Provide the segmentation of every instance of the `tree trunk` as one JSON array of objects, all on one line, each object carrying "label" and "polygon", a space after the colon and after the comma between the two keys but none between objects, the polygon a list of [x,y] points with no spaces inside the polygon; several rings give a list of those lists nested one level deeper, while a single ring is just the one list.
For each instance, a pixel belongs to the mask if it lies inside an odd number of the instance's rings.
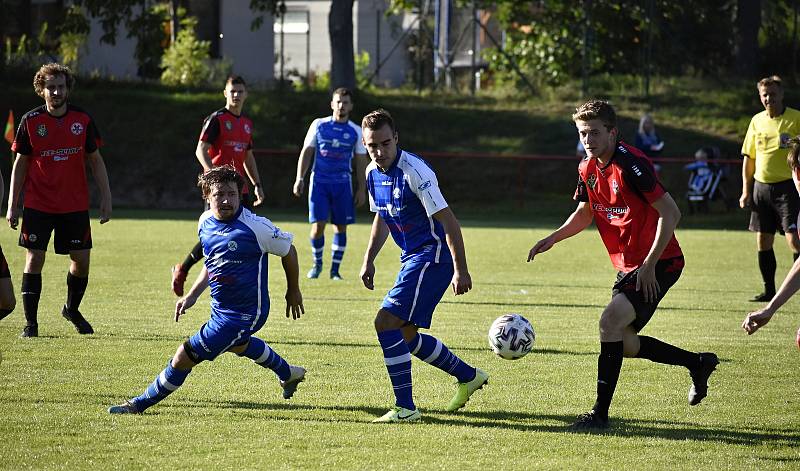
[{"label": "tree trunk", "polygon": [[759,70],[759,53],[758,34],[761,23],[761,0],[737,0],[736,30],[736,67],[737,71],[741,77],[750,79],[755,78]]},{"label": "tree trunk", "polygon": [[329,31],[332,61],[331,68],[331,85],[333,89],[340,87],[346,87],[352,90],[356,88],[353,38],[353,0],[332,0],[329,16]]}]

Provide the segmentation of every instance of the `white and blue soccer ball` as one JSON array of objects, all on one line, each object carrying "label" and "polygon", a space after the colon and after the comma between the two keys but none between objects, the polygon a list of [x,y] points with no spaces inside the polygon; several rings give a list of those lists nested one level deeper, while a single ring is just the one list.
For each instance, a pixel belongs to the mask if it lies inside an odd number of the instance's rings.
[{"label": "white and blue soccer ball", "polygon": [[529,321],[524,317],[515,313],[511,313],[498,317],[492,324],[488,333],[488,338],[489,344],[493,352],[502,358],[510,360],[515,360],[523,357],[531,351],[535,341],[535,333],[533,328]]}]

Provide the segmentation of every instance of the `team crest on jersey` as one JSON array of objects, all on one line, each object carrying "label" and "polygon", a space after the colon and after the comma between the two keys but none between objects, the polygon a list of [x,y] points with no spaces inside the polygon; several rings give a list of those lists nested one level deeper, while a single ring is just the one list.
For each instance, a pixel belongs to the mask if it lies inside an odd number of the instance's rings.
[{"label": "team crest on jersey", "polygon": [[47,128],[45,124],[40,124],[37,128],[37,133],[40,137],[44,137],[47,136],[48,133]]},{"label": "team crest on jersey", "polygon": [[227,246],[229,251],[236,251],[238,248],[238,244],[236,243],[237,242],[232,240],[228,242]]},{"label": "team crest on jersey", "polygon": [[251,128],[249,124],[244,124],[244,130],[247,134],[251,134]]},{"label": "team crest on jersey", "polygon": [[342,137],[344,138],[342,139],[349,139],[350,136],[349,133],[343,133]]},{"label": "team crest on jersey", "polygon": [[394,188],[393,192],[393,196],[395,199],[399,199],[401,196],[401,192],[400,188]]},{"label": "team crest on jersey", "polygon": [[423,191],[431,186],[431,181],[429,180],[425,182],[418,186],[418,190]]},{"label": "team crest on jersey", "polygon": [[590,174],[587,180],[587,184],[591,190],[594,190],[597,183],[597,178],[595,174]]},{"label": "team crest on jersey", "polygon": [[228,131],[231,131],[232,129],[232,123],[229,121],[225,121],[225,126]]},{"label": "team crest on jersey", "polygon": [[70,128],[71,132],[75,135],[79,135],[83,132],[83,128],[84,129],[82,124],[78,122],[74,122],[71,126]]},{"label": "team crest on jersey", "polygon": [[614,194],[619,194],[619,188],[618,184],[616,180],[612,180],[612,190]]},{"label": "team crest on jersey", "polygon": [[31,234],[28,236],[28,240],[31,242],[35,242],[38,240],[38,236],[35,234]]}]

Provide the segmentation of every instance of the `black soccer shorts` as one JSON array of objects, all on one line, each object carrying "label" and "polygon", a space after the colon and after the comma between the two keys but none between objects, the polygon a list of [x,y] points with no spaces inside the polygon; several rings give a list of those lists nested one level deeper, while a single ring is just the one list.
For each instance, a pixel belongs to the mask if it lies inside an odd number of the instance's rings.
[{"label": "black soccer shorts", "polygon": [[82,211],[66,213],[48,213],[29,208],[23,208],[22,222],[20,232],[19,245],[28,249],[39,250],[47,250],[51,234],[55,231],[54,247],[55,253],[65,255],[74,250],[83,250],[92,248],[91,232],[88,211]]},{"label": "black soccer shorts", "polygon": [[643,291],[636,291],[636,283],[639,269],[627,273],[618,272],[616,281],[612,289],[612,297],[620,293],[624,294],[634,307],[636,317],[632,324],[637,333],[650,321],[658,305],[672,285],[677,282],[685,265],[685,261],[683,256],[659,260],[656,264],[655,271],[656,279],[660,288],[657,298],[653,303],[645,301]]}]

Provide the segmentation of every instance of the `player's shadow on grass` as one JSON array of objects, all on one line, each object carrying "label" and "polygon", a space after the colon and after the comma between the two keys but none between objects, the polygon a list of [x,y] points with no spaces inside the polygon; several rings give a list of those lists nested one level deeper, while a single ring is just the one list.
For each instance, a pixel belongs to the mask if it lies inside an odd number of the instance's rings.
[{"label": "player's shadow on grass", "polygon": [[[756,445],[785,446],[800,449],[800,432],[795,430],[767,430],[727,429],[701,426],[686,422],[660,420],[612,419],[612,428],[598,432],[575,432],[626,437],[642,437],[681,441],[689,439],[699,441],[719,442],[734,445]],[[423,411],[423,424],[432,424],[492,428],[529,432],[534,431],[554,433],[564,433],[575,419],[574,415],[546,414],[496,410],[492,411],[466,411],[454,413],[447,413],[441,410],[428,409]],[[317,411],[321,409],[333,412],[360,412],[366,415],[365,420],[335,417],[327,419],[294,415],[284,420],[318,422],[322,421],[366,423],[385,412],[385,408],[361,405],[343,406],[316,406],[300,403],[233,401],[186,400],[169,404],[169,408],[207,408],[261,411]],[[284,417],[273,417],[275,421]],[[261,414],[252,416],[258,418]]]},{"label": "player's shadow on grass", "polygon": [[[673,421],[629,419],[612,419],[612,427],[608,430],[593,432],[574,432],[579,433],[600,434],[627,437],[642,437],[684,441],[688,439],[703,441],[713,441],[736,445],[751,445],[768,444],[772,446],[786,446],[800,449],[800,431],[792,429],[782,430],[751,430],[704,427],[692,423]],[[442,424],[479,427],[492,427],[525,431],[535,431],[564,433],[577,417],[568,415],[537,414],[507,411],[490,411],[482,412],[465,411],[450,415],[430,413],[424,416],[426,422]],[[540,422],[555,422],[560,424],[543,424]]]}]

